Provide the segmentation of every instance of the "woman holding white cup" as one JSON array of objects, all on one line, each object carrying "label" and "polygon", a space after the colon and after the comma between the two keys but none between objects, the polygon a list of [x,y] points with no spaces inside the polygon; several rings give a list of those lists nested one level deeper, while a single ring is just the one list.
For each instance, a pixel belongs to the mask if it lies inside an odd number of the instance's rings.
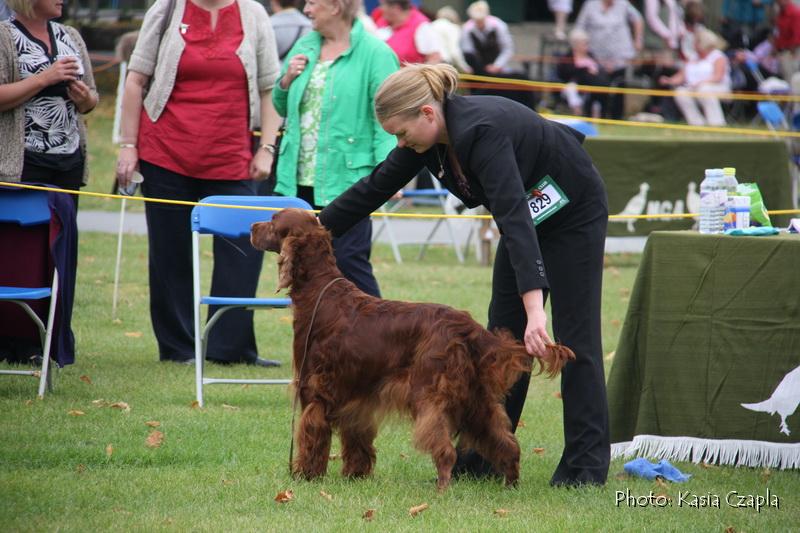
[{"label": "woman holding white cup", "polygon": [[[85,127],[79,115],[90,112],[97,105],[98,97],[85,44],[77,31],[52,20],[62,15],[62,0],[8,0],[7,4],[15,13],[9,21],[0,22],[0,137],[4,141],[0,147],[0,180],[37,182],[55,185],[65,189],[77,190],[86,183],[87,176]],[[78,196],[72,195],[76,208]]]}]

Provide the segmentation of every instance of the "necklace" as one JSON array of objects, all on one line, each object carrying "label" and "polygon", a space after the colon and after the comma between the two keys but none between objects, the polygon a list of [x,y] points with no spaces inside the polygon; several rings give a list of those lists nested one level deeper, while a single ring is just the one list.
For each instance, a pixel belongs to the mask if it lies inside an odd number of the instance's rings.
[{"label": "necklace", "polygon": [[440,168],[437,174],[438,179],[441,181],[444,177],[445,172],[444,169],[443,165],[443,161],[441,157],[440,150],[438,145],[436,145],[436,152],[437,158],[440,164]]}]

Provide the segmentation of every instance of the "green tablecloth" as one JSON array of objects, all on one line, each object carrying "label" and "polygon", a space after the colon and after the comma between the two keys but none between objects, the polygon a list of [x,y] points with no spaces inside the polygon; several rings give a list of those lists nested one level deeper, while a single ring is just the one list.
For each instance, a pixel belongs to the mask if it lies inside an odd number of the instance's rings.
[{"label": "green tablecloth", "polygon": [[[736,167],[739,182],[754,182],[758,184],[768,210],[792,209],[790,163],[785,142],[773,139],[714,139],[710,140],[652,139],[637,139],[605,137],[586,138],[584,145],[606,182],[609,198],[609,213],[613,215],[622,213],[649,214],[698,212],[699,208],[699,187],[705,168],[730,166]],[[611,219],[608,232],[610,236],[646,235],[655,230],[680,230],[693,228],[694,219],[679,219],[615,220]],[[785,228],[789,217],[777,217],[772,223]]]},{"label": "green tablecloth", "polygon": [[800,279],[800,235],[744,237],[701,235],[695,232],[655,232],[650,234],[636,279],[608,383],[612,453],[688,460],[800,468]]}]

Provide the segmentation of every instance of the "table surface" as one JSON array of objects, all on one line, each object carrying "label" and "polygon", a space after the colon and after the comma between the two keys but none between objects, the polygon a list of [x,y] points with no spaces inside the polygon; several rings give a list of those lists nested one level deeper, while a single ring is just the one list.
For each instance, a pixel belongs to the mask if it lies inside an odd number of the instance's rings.
[{"label": "table surface", "polygon": [[[761,402],[772,397],[782,380],[794,369],[800,367],[800,236],[787,234],[765,237],[738,237],[684,232],[653,232],[647,242],[612,365],[608,385],[612,443],[630,441],[635,435],[689,436],[713,439],[761,440],[782,443],[800,442],[800,408],[784,414],[792,435],[780,432],[781,416],[747,409],[740,404]],[[800,400],[800,385],[795,394],[794,408]]]}]

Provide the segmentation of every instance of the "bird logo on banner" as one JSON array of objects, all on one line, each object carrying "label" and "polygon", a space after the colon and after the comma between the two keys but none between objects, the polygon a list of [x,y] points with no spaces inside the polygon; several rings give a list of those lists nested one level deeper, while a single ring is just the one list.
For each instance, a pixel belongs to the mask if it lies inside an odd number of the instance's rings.
[{"label": "bird logo on banner", "polygon": [[785,420],[794,413],[800,403],[800,365],[784,376],[771,395],[768,399],[758,403],[741,403],[742,407],[752,411],[769,413],[771,415],[777,413],[781,416],[780,432],[790,436],[790,430]]}]

